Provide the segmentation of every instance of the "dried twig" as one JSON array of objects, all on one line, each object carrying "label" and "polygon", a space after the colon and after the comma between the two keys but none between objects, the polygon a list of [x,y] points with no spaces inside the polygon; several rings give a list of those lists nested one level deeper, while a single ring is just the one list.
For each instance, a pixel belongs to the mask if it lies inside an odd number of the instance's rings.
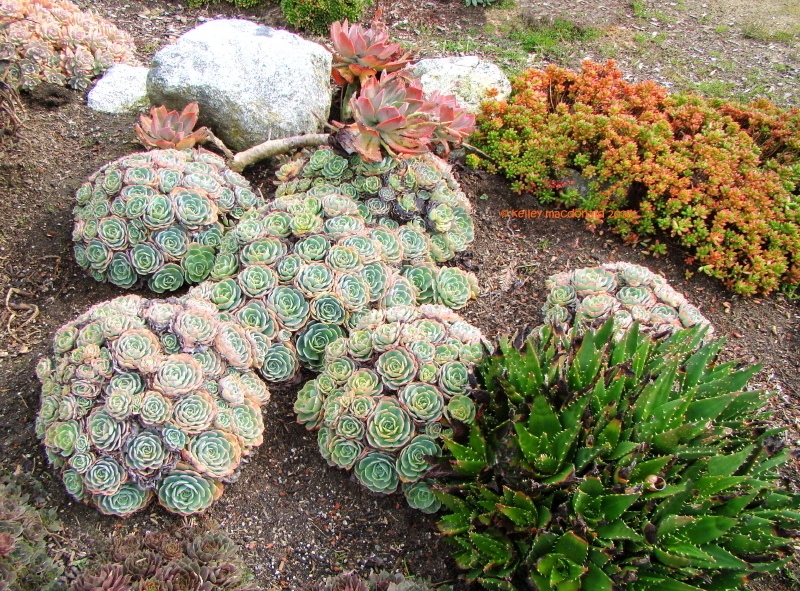
[{"label": "dried twig", "polygon": [[244,168],[260,160],[301,148],[314,147],[327,143],[329,139],[329,134],[307,134],[305,135],[295,136],[267,141],[238,153],[228,162],[231,169],[237,172],[241,172]]},{"label": "dried twig", "polygon": [[[11,296],[14,294],[27,297],[33,297],[34,294],[12,287],[8,291],[5,300],[5,307],[9,314],[6,325],[8,334],[15,340],[21,343],[25,343],[25,340],[21,338],[17,335],[16,331],[22,328],[37,318],[40,312],[38,307],[34,304],[15,304],[10,301]],[[23,323],[12,329],[12,321],[17,315],[15,310],[28,310],[33,312]]]},{"label": "dried twig", "polygon": [[232,151],[218,138],[214,135],[212,131],[207,129],[206,132],[206,139],[215,145],[215,146],[222,151],[226,159],[233,160],[235,157]]}]

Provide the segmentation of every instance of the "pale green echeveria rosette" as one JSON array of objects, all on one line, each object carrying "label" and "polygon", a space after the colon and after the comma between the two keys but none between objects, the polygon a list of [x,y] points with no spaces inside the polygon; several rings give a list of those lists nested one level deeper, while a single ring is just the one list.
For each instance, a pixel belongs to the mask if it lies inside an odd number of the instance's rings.
[{"label": "pale green echeveria rosette", "polygon": [[296,346],[298,357],[303,364],[313,370],[320,370],[323,366],[323,356],[327,346],[331,343],[344,336],[344,332],[340,326],[335,324],[327,324],[319,322],[313,322],[297,334],[296,341]]},{"label": "pale green echeveria rosette", "polygon": [[121,486],[116,493],[109,495],[93,495],[92,501],[100,512],[106,515],[111,515],[119,517],[127,517],[146,507],[153,498],[153,489],[142,489],[138,484],[131,482],[127,482]]},{"label": "pale green echeveria rosette", "polygon": [[332,434],[325,442],[327,449],[323,455],[330,465],[334,466],[347,470],[351,469],[359,458],[364,454],[365,446],[358,440],[350,438],[344,438],[336,434]]},{"label": "pale green echeveria rosette", "polygon": [[[263,200],[245,186],[247,181],[227,168],[223,159],[199,148],[190,150],[159,150],[127,156],[106,165],[94,174],[79,188],[73,213],[75,221],[73,232],[76,260],[96,281],[108,281],[122,288],[131,288],[146,280],[149,288],[157,293],[174,291],[186,283],[198,283],[210,275],[227,230],[240,217],[263,204]],[[192,169],[202,166],[202,173]]]},{"label": "pale green echeveria rosette", "polygon": [[395,399],[387,397],[380,400],[367,420],[366,431],[366,438],[372,448],[384,451],[397,451],[407,444],[414,435],[414,424],[410,416]]},{"label": "pale green echeveria rosette", "polygon": [[546,324],[556,327],[567,337],[577,330],[579,334],[588,329],[599,327],[609,318],[614,318],[614,337],[621,337],[624,331],[636,321],[639,325],[639,330],[660,339],[678,330],[699,324],[706,325],[706,340],[714,331],[710,323],[697,308],[688,303],[687,299],[668,284],[664,277],[654,273],[645,267],[625,262],[615,262],[596,267],[573,270],[556,274],[548,278],[545,283],[549,293],[542,310]]},{"label": "pale green echeveria rosette", "polygon": [[146,479],[154,474],[170,461],[170,455],[160,435],[152,431],[146,430],[135,435],[128,440],[123,458],[123,462],[128,470]]},{"label": "pale green echeveria rosette", "polygon": [[428,484],[424,481],[420,480],[412,483],[402,483],[402,490],[408,503],[412,508],[417,509],[424,513],[429,514],[435,513],[441,508],[442,504],[431,490]]},{"label": "pale green echeveria rosette", "polygon": [[216,478],[224,478],[233,474],[241,461],[242,451],[239,441],[233,434],[218,430],[205,431],[190,439],[186,449],[186,459],[198,472]]},{"label": "pale green echeveria rosette", "polygon": [[298,392],[293,407],[294,411],[297,416],[297,422],[306,426],[307,429],[315,429],[321,424],[323,404],[326,395],[317,387],[317,380],[309,380]]},{"label": "pale green echeveria rosette", "polygon": [[399,483],[399,478],[395,468],[395,460],[393,456],[386,453],[375,451],[371,451],[360,458],[354,465],[354,473],[359,482],[371,491],[380,494],[389,494],[393,493],[397,490]]},{"label": "pale green echeveria rosette", "polygon": [[[194,505],[200,511],[221,492],[220,479],[229,479],[241,465],[241,458],[262,442],[264,426],[259,407],[269,401],[269,390],[253,371],[262,361],[254,352],[271,345],[262,332],[273,318],[270,313],[252,328],[245,328],[211,301],[187,296],[178,300],[158,301],[128,295],[96,306],[55,333],[53,358],[40,361],[36,371],[42,383],[42,403],[36,426],[37,435],[43,439],[51,464],[60,471],[67,490],[78,499],[94,505],[104,513],[125,516],[146,506],[157,489],[162,504],[186,515],[193,504],[183,498],[185,490],[197,490],[205,498]],[[183,459],[187,471],[162,490],[163,483],[174,473],[177,460]]]},{"label": "pale green echeveria rosette", "polygon": [[174,470],[160,482],[157,493],[159,503],[169,511],[185,516],[203,512],[222,495],[223,489],[222,484],[193,470],[185,464],[178,464]]},{"label": "pale green echeveria rosette", "polygon": [[415,356],[406,349],[402,347],[397,347],[381,354],[377,359],[375,364],[375,368],[385,384],[390,388],[397,389],[413,380],[416,375],[419,365]]},{"label": "pale green echeveria rosette", "polygon": [[441,448],[432,437],[425,435],[418,435],[406,446],[401,450],[397,457],[396,469],[401,481],[405,483],[415,482],[421,479],[430,468],[431,464],[428,458],[440,456],[442,452]]}]

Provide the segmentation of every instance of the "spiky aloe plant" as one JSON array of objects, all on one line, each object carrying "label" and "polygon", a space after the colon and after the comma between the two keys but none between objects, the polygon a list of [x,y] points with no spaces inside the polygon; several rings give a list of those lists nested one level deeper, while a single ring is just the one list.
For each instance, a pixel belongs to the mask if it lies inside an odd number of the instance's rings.
[{"label": "spiky aloe plant", "polygon": [[622,588],[637,591],[676,589],[687,591],[736,589],[753,574],[777,569],[788,561],[800,521],[800,496],[780,489],[775,471],[789,456],[776,429],[768,428],[762,408],[765,393],[744,389],[758,367],[739,368],[735,362],[714,364],[722,341],[702,345],[703,327],[679,331],[663,341],[654,341],[640,333],[635,323],[618,341],[613,338],[613,320],[567,344],[547,327],[527,339],[501,340],[500,350],[480,367],[488,401],[481,420],[463,440],[445,439],[454,470],[471,481],[434,493],[451,511],[438,525],[455,547],[455,559],[471,579],[490,589],[580,590],[609,591]]},{"label": "spiky aloe plant", "polygon": [[206,591],[255,591],[260,588],[252,582],[252,573],[239,555],[239,547],[222,532],[205,532],[190,529],[181,532],[180,539],[166,534],[132,534],[122,538],[111,538],[104,552],[84,569],[70,585],[70,591],[152,591],[194,589]]},{"label": "spiky aloe plant", "polygon": [[303,155],[282,166],[277,175],[279,182],[275,195],[303,194],[317,198],[330,193],[338,193],[356,199],[366,207],[370,216],[376,220],[391,219],[423,231],[430,239],[425,251],[407,258],[444,262],[453,258],[456,253],[464,251],[474,239],[474,224],[471,215],[472,207],[445,162],[432,154],[396,159],[388,156],[378,163],[365,162],[357,154],[346,158],[329,148],[321,148],[308,155]]},{"label": "spiky aloe plant", "polygon": [[364,313],[351,321],[349,336],[332,342],[326,347],[320,375],[299,390],[294,407],[298,421],[310,430],[317,430],[320,452],[330,465],[353,470],[359,482],[375,493],[390,494],[401,488],[412,507],[431,513],[440,507],[424,479],[430,465],[428,459],[442,453],[439,441],[442,431],[458,424],[470,424],[475,418],[475,405],[467,394],[473,365],[485,352],[482,334],[444,306],[424,305],[419,307],[402,306]]},{"label": "spiky aloe plant", "polygon": [[254,446],[261,445],[264,427],[260,407],[268,401],[271,394],[252,369],[261,365],[269,351],[269,341],[255,339],[233,318],[221,315],[212,303],[187,297],[179,301],[148,300],[132,295],[99,304],[57,331],[53,343],[54,357],[41,359],[36,371],[43,386],[35,433],[43,440],[50,463],[59,471],[67,490],[74,498],[92,505],[105,514],[127,516],[146,507],[154,496],[167,510],[184,515],[203,511],[222,495],[222,480],[231,477]]},{"label": "spiky aloe plant", "polygon": [[44,496],[44,490],[41,484],[25,473],[17,473],[0,478],[0,588],[22,591],[54,591],[61,588],[58,579],[64,568],[47,554],[47,534],[58,530],[60,526],[53,509],[47,510],[36,504],[37,500],[41,501]]},{"label": "spiky aloe plant", "polygon": [[614,319],[616,333],[620,335],[634,322],[638,322],[641,331],[659,338],[670,334],[680,329],[700,325],[706,326],[706,336],[713,334],[714,330],[707,318],[681,294],[672,288],[663,277],[642,266],[625,262],[615,262],[596,267],[578,269],[552,275],[545,281],[549,292],[542,310],[546,322],[565,333],[573,323],[579,332],[589,328],[601,326],[609,317]]},{"label": "spiky aloe plant", "polygon": [[92,11],[83,12],[73,3],[67,0],[53,0],[45,2],[37,0],[7,0],[0,9],[0,40],[0,77],[13,87],[28,90],[43,82],[85,90],[94,78],[116,63],[136,65],[135,48],[132,37]]},{"label": "spiky aloe plant", "polygon": [[122,288],[130,288],[146,279],[150,289],[157,293],[173,291],[185,284],[199,283],[211,274],[217,254],[223,249],[223,238],[229,227],[248,210],[263,204],[263,199],[253,191],[245,178],[227,168],[223,159],[204,149],[186,150],[166,149],[128,155],[104,166],[77,190],[73,234],[75,261],[97,281],[108,281]]},{"label": "spiky aloe plant", "polygon": [[208,138],[208,129],[204,127],[194,130],[199,114],[199,105],[195,101],[186,105],[180,113],[174,110],[169,111],[163,106],[151,108],[150,117],[141,114],[140,121],[135,126],[137,136],[142,144],[148,148],[179,149],[191,148]]}]

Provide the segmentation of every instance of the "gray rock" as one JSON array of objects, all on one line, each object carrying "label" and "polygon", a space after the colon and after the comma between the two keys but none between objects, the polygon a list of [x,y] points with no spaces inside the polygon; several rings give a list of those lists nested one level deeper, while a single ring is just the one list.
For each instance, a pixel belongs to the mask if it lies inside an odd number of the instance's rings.
[{"label": "gray rock", "polygon": [[88,94],[88,107],[94,110],[109,113],[121,113],[135,111],[145,108],[149,105],[146,83],[149,69],[144,67],[137,67],[124,64],[116,64],[107,70],[103,77],[99,79],[94,87]]},{"label": "gray rock", "polygon": [[153,104],[163,104],[172,109],[178,109],[195,100],[200,106],[200,124],[207,126],[231,148],[240,151],[268,140],[318,131],[320,124],[315,115],[327,121],[331,99],[330,75],[332,55],[318,44],[307,41],[297,35],[239,19],[220,19],[207,22],[183,34],[176,42],[165,47],[154,56],[152,69],[147,80],[148,95]]},{"label": "gray rock", "polygon": [[510,95],[511,85],[509,80],[499,67],[476,56],[422,59],[410,68],[410,74],[420,79],[426,95],[437,90],[442,93],[456,95],[459,101],[459,105],[471,112],[477,112],[481,102],[487,99],[486,90],[497,89],[496,99],[505,99]]}]

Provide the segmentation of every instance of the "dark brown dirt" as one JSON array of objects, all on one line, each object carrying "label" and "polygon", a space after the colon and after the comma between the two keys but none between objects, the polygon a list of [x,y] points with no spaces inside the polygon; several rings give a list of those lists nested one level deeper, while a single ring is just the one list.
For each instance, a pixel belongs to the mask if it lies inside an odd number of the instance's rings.
[{"label": "dark brown dirt", "polygon": [[[72,199],[76,187],[102,164],[138,149],[133,132],[134,116],[103,115],[86,109],[83,95],[72,93],[72,102],[50,108],[25,96],[27,119],[18,137],[0,142],[0,200],[5,211],[0,240],[0,470],[21,467],[49,479],[44,456],[33,430],[40,392],[33,370],[40,356],[47,354],[52,332],[93,304],[120,295],[118,290],[85,277],[71,258]],[[351,569],[400,568],[443,582],[459,575],[446,557],[446,545],[435,535],[435,519],[409,509],[401,497],[379,498],[359,486],[343,471],[327,467],[317,451],[315,438],[293,420],[292,404],[296,387],[273,388],[273,400],[265,410],[265,442],[208,515],[187,521],[215,521],[244,547],[245,555],[265,589],[295,587],[313,579]],[[721,333],[731,335],[726,355],[764,364],[757,383],[772,390],[775,421],[790,427],[790,442],[800,446],[798,423],[800,341],[798,304],[780,295],[751,300],[727,293],[719,284],[692,272],[675,246],[667,257],[653,258],[640,246],[627,246],[603,228],[590,231],[580,219],[515,219],[502,216],[504,210],[543,209],[531,195],[513,195],[504,179],[456,166],[456,170],[475,207],[477,240],[457,264],[477,273],[483,294],[462,312],[491,338],[540,321],[539,309],[544,300],[544,278],[556,271],[618,260],[641,263],[662,274],[702,309]],[[109,0],[89,5],[134,34],[143,61],[172,38],[207,18],[238,15],[270,24],[281,24],[276,6],[243,12],[226,3],[195,10],[160,0]],[[158,509],[123,523],[69,500],[58,481],[47,486],[67,528],[60,546],[72,563],[90,553],[98,537],[113,532],[177,527],[185,521]],[[414,20],[445,28],[448,36],[484,24],[484,13],[453,1],[407,4]],[[265,194],[271,193],[270,166],[260,164],[245,174]],[[771,590],[797,588],[789,577],[771,579],[758,588]],[[797,489],[798,464],[785,471]]]}]

